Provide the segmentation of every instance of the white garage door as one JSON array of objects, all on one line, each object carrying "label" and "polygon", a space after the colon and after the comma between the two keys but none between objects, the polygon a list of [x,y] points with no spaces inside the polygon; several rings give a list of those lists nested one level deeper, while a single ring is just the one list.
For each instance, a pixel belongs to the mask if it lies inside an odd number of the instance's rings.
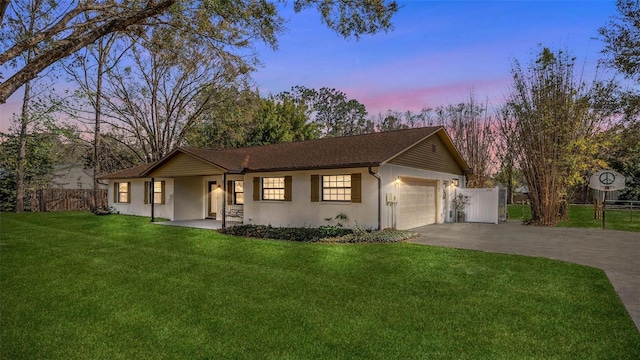
[{"label": "white garage door", "polygon": [[415,179],[401,178],[398,195],[397,212],[397,228],[401,230],[409,229],[435,223],[436,221],[436,182],[432,180],[419,180]]}]

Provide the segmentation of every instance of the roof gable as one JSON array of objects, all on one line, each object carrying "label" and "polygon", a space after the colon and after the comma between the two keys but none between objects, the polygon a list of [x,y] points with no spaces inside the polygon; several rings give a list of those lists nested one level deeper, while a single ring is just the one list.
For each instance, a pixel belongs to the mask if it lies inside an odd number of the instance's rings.
[{"label": "roof gable", "polygon": [[220,174],[226,172],[226,170],[205,160],[203,160],[196,156],[186,153],[182,150],[178,150],[155,166],[145,171],[144,175],[148,177],[164,177],[187,176],[209,175]]},{"label": "roof gable", "polygon": [[456,160],[454,156],[449,150],[440,136],[430,136],[422,141],[396,156],[387,162],[393,164],[446,173],[462,175],[464,172]]}]

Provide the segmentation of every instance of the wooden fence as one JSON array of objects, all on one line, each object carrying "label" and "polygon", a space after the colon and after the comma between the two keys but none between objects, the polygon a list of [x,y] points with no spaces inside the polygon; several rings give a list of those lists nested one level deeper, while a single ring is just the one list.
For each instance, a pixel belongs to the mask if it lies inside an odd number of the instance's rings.
[{"label": "wooden fence", "polygon": [[[32,212],[61,211],[90,210],[95,207],[94,198],[94,190],[88,189],[41,189],[30,193],[27,197],[29,200],[30,209]],[[103,207],[108,205],[108,191],[104,189],[102,190],[97,190],[99,200],[97,206]]]}]

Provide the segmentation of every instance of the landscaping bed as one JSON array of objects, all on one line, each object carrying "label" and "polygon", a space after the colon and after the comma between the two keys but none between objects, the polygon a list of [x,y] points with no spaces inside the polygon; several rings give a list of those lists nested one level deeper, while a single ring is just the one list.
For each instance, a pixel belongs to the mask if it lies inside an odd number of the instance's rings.
[{"label": "landscaping bed", "polygon": [[306,242],[345,243],[389,243],[403,241],[418,236],[418,234],[406,231],[387,229],[380,231],[373,231],[360,228],[350,229],[338,226],[323,226],[315,228],[274,227],[267,225],[241,225],[218,230],[222,234],[245,237]]}]

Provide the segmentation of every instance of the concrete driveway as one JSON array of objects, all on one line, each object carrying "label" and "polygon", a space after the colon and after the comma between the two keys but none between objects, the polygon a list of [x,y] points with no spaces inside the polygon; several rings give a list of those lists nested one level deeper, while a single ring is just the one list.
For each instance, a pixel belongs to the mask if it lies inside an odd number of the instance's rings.
[{"label": "concrete driveway", "polygon": [[595,267],[604,270],[640,332],[640,233],[609,230],[537,227],[523,225],[519,222],[508,222],[496,225],[492,224],[452,223],[427,226],[411,230],[421,234],[421,236],[412,240],[414,243],[464,249],[469,249],[499,253],[523,255],[550,258]]}]

